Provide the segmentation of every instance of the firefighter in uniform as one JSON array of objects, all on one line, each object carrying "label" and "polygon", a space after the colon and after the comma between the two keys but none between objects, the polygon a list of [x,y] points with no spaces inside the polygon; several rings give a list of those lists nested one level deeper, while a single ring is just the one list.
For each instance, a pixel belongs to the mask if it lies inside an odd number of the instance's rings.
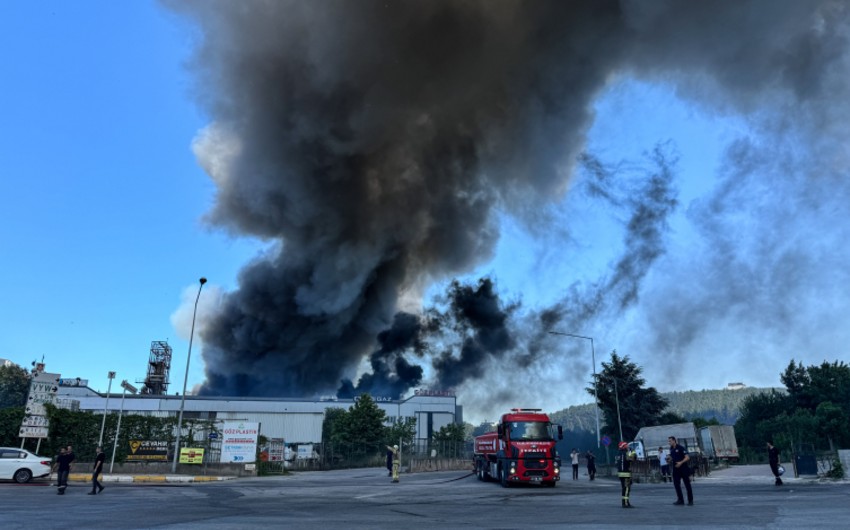
[{"label": "firefighter in uniform", "polygon": [[632,481],[631,464],[636,458],[636,453],[630,450],[627,442],[623,441],[618,444],[619,453],[617,457],[617,465],[618,477],[621,483],[622,507],[627,508],[632,508],[629,498]]},{"label": "firefighter in uniform", "polygon": [[399,445],[394,445],[391,447],[387,445],[387,449],[392,453],[392,483],[399,483],[400,457]]}]

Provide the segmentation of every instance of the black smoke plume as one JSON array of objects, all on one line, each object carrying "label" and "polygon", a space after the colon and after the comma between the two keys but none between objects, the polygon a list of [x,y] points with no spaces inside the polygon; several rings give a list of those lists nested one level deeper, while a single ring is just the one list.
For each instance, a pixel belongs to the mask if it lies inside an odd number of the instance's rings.
[{"label": "black smoke plume", "polygon": [[[498,236],[497,213],[529,219],[564,195],[593,117],[592,104],[599,93],[620,75],[672,84],[681,96],[717,112],[746,114],[761,106],[779,114],[793,111],[815,130],[836,132],[834,116],[846,115],[845,105],[824,113],[830,93],[846,94],[848,7],[832,1],[651,2],[602,0],[517,2],[465,1],[263,2],[194,1],[171,4],[197,22],[200,32],[193,67],[198,101],[213,121],[196,142],[197,156],[219,190],[208,220],[235,233],[263,238],[275,249],[246,266],[218,314],[202,333],[207,375],[203,393],[239,395],[304,395],[354,387],[349,379],[367,356],[373,372],[356,386],[399,390],[428,374],[417,369],[416,346],[391,346],[391,337],[374,341],[382,331],[414,342],[421,330],[403,334],[404,322],[393,321],[402,300],[417,299],[431,283],[466,273],[491,257]],[[592,285],[572,285],[559,305],[535,312],[533,323],[509,333],[515,314],[504,306],[505,321],[473,322],[473,313],[454,315],[484,327],[463,337],[459,349],[431,354],[433,372],[453,385],[476,377],[488,359],[515,354],[529,367],[552,360],[540,332],[552,324],[587,322],[617,308],[631,307],[644,296],[641,283],[663,252],[663,227],[676,202],[663,172],[644,183],[637,201],[599,180],[598,197],[629,210],[625,250],[608,275]]]}]

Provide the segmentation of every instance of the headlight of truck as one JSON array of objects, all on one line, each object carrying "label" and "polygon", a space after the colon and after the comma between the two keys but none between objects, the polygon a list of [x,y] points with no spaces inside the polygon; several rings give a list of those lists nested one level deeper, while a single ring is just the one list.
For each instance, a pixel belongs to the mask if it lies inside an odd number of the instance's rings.
[{"label": "headlight of truck", "polygon": [[559,474],[560,470],[559,467],[556,466],[554,469],[554,473],[557,474]]},{"label": "headlight of truck", "polygon": [[515,462],[511,462],[510,470],[510,474],[516,474],[517,463]]}]

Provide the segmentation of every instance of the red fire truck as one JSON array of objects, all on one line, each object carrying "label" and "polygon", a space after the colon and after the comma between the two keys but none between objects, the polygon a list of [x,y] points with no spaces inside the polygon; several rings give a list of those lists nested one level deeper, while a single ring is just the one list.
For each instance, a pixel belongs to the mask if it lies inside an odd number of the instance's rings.
[{"label": "red fire truck", "polygon": [[485,481],[493,479],[499,480],[503,487],[508,487],[512,484],[522,482],[537,483],[554,488],[560,478],[560,458],[556,449],[557,440],[563,439],[563,431],[561,426],[552,424],[548,416],[539,409],[511,409],[510,413],[502,415],[496,431],[476,437],[474,443],[474,470],[480,480]]}]

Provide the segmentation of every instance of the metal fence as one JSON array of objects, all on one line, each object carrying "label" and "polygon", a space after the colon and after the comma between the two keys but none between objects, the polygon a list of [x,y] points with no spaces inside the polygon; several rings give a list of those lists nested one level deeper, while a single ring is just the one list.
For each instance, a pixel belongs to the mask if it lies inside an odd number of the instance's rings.
[{"label": "metal fence", "polygon": [[[318,470],[385,467],[387,463],[387,445],[383,443],[370,445],[327,442],[320,444],[312,444],[312,451],[307,453],[292,452],[289,460],[257,463],[259,474],[277,474],[284,473],[288,470]],[[402,469],[406,468],[412,459],[450,459],[457,460],[472,459],[472,442],[443,442],[419,440],[409,444],[403,444],[401,448]]]}]

